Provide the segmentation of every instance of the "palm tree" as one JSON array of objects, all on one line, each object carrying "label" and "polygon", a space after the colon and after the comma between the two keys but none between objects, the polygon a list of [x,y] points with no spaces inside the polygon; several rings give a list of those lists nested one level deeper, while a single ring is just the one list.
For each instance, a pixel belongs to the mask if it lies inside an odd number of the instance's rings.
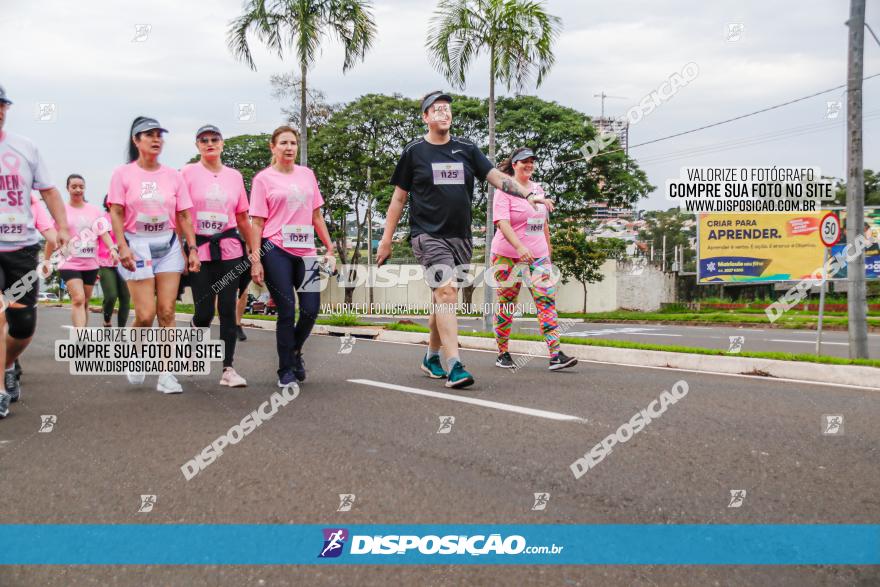
[{"label": "palm tree", "polygon": [[[453,85],[463,89],[470,63],[485,51],[489,57],[489,158],[495,163],[495,82],[499,81],[507,85],[508,92],[513,85],[520,91],[533,76],[538,87],[555,61],[552,47],[561,29],[561,19],[546,12],[543,1],[523,0],[440,0],[431,22],[427,43],[429,57],[437,70]],[[493,232],[492,210],[494,190],[490,185],[487,198],[486,255],[486,267],[488,271],[489,253]],[[492,290],[485,287],[485,300],[487,305],[492,301]],[[484,326],[488,329],[488,314]]]},{"label": "palm tree", "polygon": [[335,36],[343,45],[345,54],[343,72],[348,71],[358,60],[362,60],[371,47],[376,34],[376,27],[371,11],[371,0],[247,0],[242,15],[230,22],[227,38],[229,47],[235,57],[246,62],[252,70],[256,70],[248,41],[248,33],[251,32],[281,59],[285,48],[294,49],[300,68],[300,107],[301,139],[299,147],[300,165],[307,165],[308,136],[307,101],[307,72],[314,65],[322,41],[326,35]]}]

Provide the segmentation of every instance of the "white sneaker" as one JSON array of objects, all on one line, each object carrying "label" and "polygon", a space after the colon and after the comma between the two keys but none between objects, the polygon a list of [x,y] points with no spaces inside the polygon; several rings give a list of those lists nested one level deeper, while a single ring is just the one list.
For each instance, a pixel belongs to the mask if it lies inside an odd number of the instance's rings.
[{"label": "white sneaker", "polygon": [[247,381],[242,377],[231,367],[225,367],[219,384],[222,386],[235,387],[247,387]]},{"label": "white sneaker", "polygon": [[159,375],[156,390],[165,394],[173,394],[182,393],[183,389],[174,375],[170,373],[163,373]]},{"label": "white sneaker", "polygon": [[145,380],[145,374],[141,373],[130,373],[129,371],[126,375],[128,382],[135,385],[143,384]]}]

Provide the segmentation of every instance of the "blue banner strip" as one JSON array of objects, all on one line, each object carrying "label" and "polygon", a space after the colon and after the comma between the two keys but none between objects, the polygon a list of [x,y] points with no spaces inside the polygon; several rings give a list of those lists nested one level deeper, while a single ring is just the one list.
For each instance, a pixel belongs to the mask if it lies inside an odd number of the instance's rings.
[{"label": "blue banner strip", "polygon": [[292,565],[315,564],[460,564],[757,565],[880,565],[880,525],[339,525],[215,525],[141,524],[137,525],[0,525],[0,564],[51,565]]}]

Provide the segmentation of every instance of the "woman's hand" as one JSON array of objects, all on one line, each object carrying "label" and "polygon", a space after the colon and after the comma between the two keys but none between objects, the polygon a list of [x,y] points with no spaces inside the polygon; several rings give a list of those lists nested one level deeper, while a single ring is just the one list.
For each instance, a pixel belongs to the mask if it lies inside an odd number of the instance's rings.
[{"label": "woman's hand", "polygon": [[135,264],[135,257],[133,251],[126,245],[121,245],[119,251],[119,262],[125,269],[129,271],[134,272],[136,267]]},{"label": "woman's hand", "polygon": [[193,273],[200,272],[201,262],[198,256],[198,252],[196,248],[192,247],[189,251],[188,268],[189,272]]},{"label": "woman's hand", "polygon": [[519,261],[524,262],[531,264],[534,260],[534,257],[526,246],[521,243],[516,249],[518,255]]},{"label": "woman's hand", "polygon": [[539,204],[543,204],[548,210],[548,212],[553,212],[554,208],[553,201],[545,197],[534,195],[530,199],[535,205]]},{"label": "woman's hand", "polygon": [[336,260],[335,255],[333,251],[327,251],[323,257],[325,266],[326,266],[328,274],[332,275],[336,273]]},{"label": "woman's hand", "polygon": [[255,283],[260,286],[264,286],[264,270],[260,260],[256,259],[251,261],[251,277],[254,282]]}]

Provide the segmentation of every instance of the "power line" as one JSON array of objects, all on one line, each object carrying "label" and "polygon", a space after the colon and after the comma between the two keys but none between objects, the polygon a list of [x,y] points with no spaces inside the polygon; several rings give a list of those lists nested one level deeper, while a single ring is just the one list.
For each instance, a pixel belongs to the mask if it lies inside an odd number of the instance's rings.
[{"label": "power line", "polygon": [[[808,95],[754,111],[738,116],[685,131],[662,137],[641,143],[629,145],[630,149],[656,143],[718,126],[764,113],[790,105],[847,87],[847,84],[843,84]],[[618,152],[624,152],[624,149],[617,149],[598,154],[594,157],[612,154]],[[584,160],[583,156],[578,158],[560,162],[560,164],[565,164]],[[880,72],[872,75],[864,77],[862,81],[867,80],[880,76]]]},{"label": "power line", "polygon": [[[699,147],[694,147],[681,150],[655,154],[636,160],[640,165],[660,162],[666,160],[673,160],[680,157],[706,154],[739,148],[820,132],[836,129],[845,125],[845,121],[830,123],[822,123],[806,125],[754,136],[731,140]],[[874,111],[864,115],[863,120],[870,120],[880,116],[880,111]]]}]

